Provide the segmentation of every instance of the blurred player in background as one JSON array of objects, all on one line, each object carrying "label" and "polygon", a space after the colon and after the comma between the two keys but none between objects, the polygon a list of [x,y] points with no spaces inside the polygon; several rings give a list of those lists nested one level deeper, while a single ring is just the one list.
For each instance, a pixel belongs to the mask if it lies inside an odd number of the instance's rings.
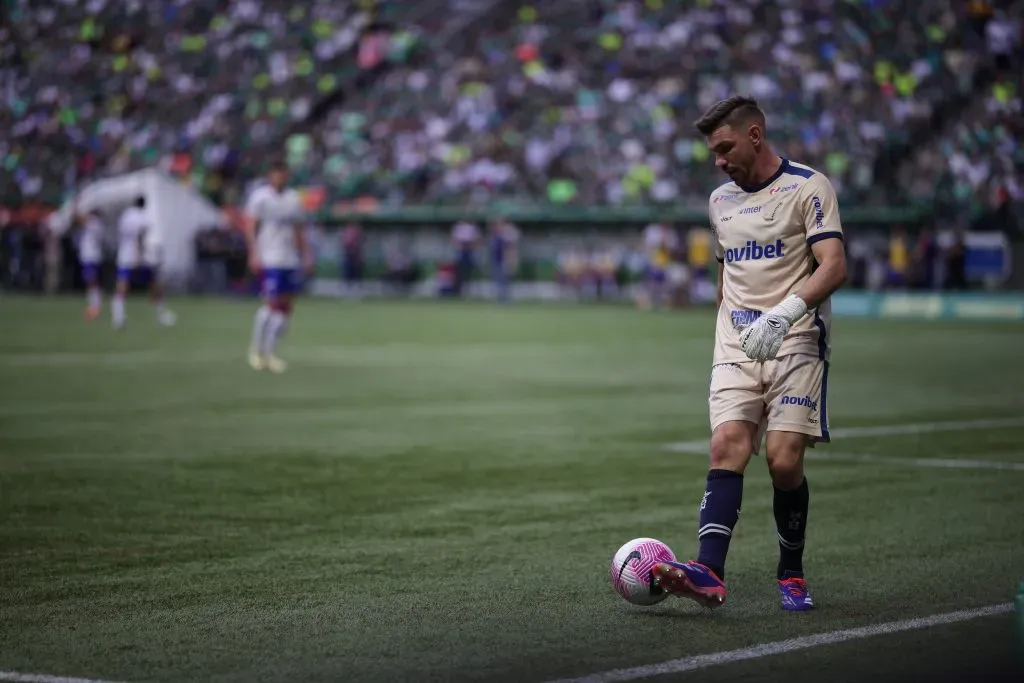
[{"label": "blurred player in background", "polygon": [[277,349],[290,324],[294,294],[300,290],[302,282],[301,268],[307,276],[313,272],[313,258],[301,220],[302,206],[298,191],[287,187],[289,177],[287,165],[277,162],[270,170],[266,184],[255,188],[246,202],[244,226],[251,270],[262,279],[263,303],[256,312],[249,353],[249,364],[254,369],[280,373],[286,370],[287,364],[277,356]]},{"label": "blurred player in background", "polygon": [[167,309],[159,276],[161,256],[158,237],[148,224],[145,197],[140,196],[121,215],[118,226],[117,281],[111,307],[113,324],[116,329],[122,329],[126,322],[125,299],[133,284],[148,289],[151,301],[155,308],[158,322],[165,326],[173,326],[176,320],[175,314]]},{"label": "blurred player in background", "polygon": [[668,271],[677,242],[677,238],[672,228],[664,223],[660,222],[648,225],[643,232],[643,252],[646,258],[646,264],[644,276],[645,287],[643,294],[637,303],[640,308],[647,310],[655,310],[661,307],[665,296]]},{"label": "blurred player in background", "polygon": [[687,233],[686,257],[690,272],[690,299],[695,302],[703,301],[702,292],[711,289],[710,272],[713,248],[711,244],[713,237],[710,231],[703,227],[699,228],[691,228]]},{"label": "blurred player in background", "polygon": [[85,318],[90,321],[95,319],[100,315],[102,304],[102,294],[100,286],[100,274],[103,257],[103,237],[105,229],[104,223],[99,212],[93,210],[79,217],[78,254],[83,280],[86,287],[87,306],[85,312]]},{"label": "blurred player in background", "polygon": [[828,179],[814,170],[775,155],[765,138],[765,116],[753,99],[736,96],[715,104],[696,124],[720,167],[732,180],[711,193],[709,209],[715,252],[720,264],[718,280],[718,314],[709,401],[711,429],[710,464],[706,489],[699,508],[699,553],[696,561],[657,564],[653,575],[663,589],[715,608],[726,600],[725,563],[731,536],[740,514],[745,467],[766,437],[766,458],[774,489],[773,507],[780,550],[776,579],[784,610],[810,610],[814,604],[805,581],[802,562],[809,496],[803,465],[806,445],[829,440],[826,399],[829,352],[830,297],[846,280],[846,260],[836,195]]}]

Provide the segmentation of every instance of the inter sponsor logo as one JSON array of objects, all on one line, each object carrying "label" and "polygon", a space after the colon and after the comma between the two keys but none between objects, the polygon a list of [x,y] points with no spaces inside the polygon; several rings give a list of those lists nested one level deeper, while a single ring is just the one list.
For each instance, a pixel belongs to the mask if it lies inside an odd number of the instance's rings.
[{"label": "inter sponsor logo", "polygon": [[738,214],[743,215],[756,214],[761,212],[763,207],[761,206],[754,206],[752,207],[746,207],[740,210]]},{"label": "inter sponsor logo", "polygon": [[818,410],[818,404],[811,396],[792,396],[786,395],[781,398],[780,403],[784,405],[800,406],[809,408],[813,411]]},{"label": "inter sponsor logo", "polygon": [[784,245],[782,240],[778,239],[776,242],[763,245],[753,240],[748,240],[743,247],[729,248],[725,250],[725,262],[730,263],[744,261],[781,258],[784,257]]}]

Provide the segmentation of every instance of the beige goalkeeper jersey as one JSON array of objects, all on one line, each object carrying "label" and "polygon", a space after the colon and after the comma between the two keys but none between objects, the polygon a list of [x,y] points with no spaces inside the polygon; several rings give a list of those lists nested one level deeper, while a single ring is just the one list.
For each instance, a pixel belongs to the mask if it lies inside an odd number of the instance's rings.
[{"label": "beige goalkeeper jersey", "polygon": [[[714,357],[714,364],[749,361],[739,345],[740,331],[789,295],[797,293],[812,272],[815,263],[811,247],[818,240],[842,237],[842,229],[836,197],[830,181],[822,174],[806,166],[783,159],[779,172],[757,187],[741,187],[734,182],[724,184],[712,193],[709,203],[710,222],[715,235],[715,252],[724,274],[723,301],[718,311]],[[795,324],[788,333],[778,357],[799,353],[813,354],[824,360],[829,358],[830,303],[826,301]]]}]

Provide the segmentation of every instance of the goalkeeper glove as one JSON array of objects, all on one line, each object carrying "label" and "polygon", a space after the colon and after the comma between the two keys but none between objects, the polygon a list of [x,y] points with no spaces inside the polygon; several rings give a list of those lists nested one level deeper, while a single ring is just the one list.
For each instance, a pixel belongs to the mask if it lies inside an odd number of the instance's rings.
[{"label": "goalkeeper glove", "polygon": [[760,317],[742,332],[739,339],[741,348],[751,360],[765,361],[774,359],[781,348],[785,336],[793,324],[803,317],[809,311],[806,304],[798,295],[790,295],[782,302]]}]

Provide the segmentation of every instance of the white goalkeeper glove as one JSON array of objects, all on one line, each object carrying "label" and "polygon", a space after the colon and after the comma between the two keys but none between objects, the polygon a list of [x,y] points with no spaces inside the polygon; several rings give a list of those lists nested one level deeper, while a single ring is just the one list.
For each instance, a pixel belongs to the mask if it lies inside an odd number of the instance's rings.
[{"label": "white goalkeeper glove", "polygon": [[809,311],[806,304],[798,295],[792,295],[760,317],[739,334],[740,347],[750,359],[757,361],[765,361],[774,359],[781,348],[785,336],[793,324],[803,317]]}]

